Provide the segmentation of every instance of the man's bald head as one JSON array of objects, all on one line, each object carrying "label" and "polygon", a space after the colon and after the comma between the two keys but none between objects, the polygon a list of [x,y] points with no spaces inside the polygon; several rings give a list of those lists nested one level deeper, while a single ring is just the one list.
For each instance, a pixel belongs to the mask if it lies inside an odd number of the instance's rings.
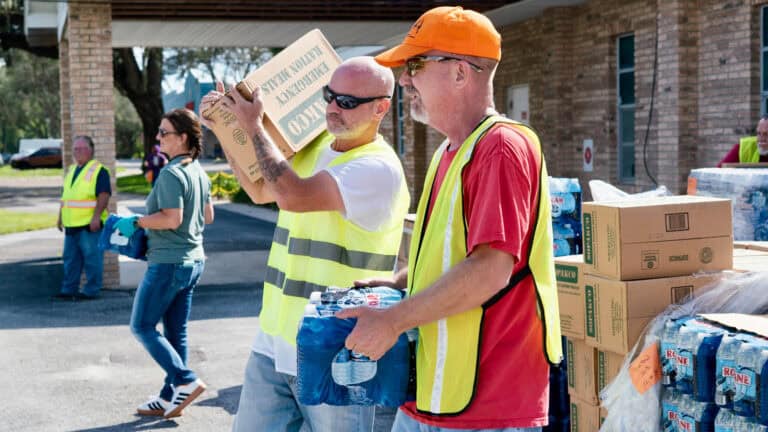
[{"label": "man's bald head", "polygon": [[388,68],[380,65],[371,57],[360,56],[351,58],[345,61],[336,69],[331,80],[333,82],[337,80],[351,80],[359,90],[354,95],[361,97],[371,97],[387,95],[392,95],[394,91],[395,81],[392,71]]}]

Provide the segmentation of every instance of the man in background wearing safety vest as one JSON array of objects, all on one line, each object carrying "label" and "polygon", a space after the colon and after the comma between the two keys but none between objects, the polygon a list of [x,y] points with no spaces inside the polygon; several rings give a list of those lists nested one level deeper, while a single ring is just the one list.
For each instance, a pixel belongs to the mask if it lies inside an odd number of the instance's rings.
[{"label": "man in background wearing safety vest", "polygon": [[501,55],[500,36],[487,16],[457,7],[438,7],[427,12],[414,23],[402,44],[375,57],[379,63],[389,67],[405,66],[399,80],[409,98],[412,118],[436,129],[448,137],[436,152],[428,170],[414,226],[407,271],[399,272],[392,281],[372,280],[364,282],[408,288],[410,296],[388,309],[355,308],[338,311],[337,318],[358,318],[356,326],[346,341],[346,347],[378,360],[405,330],[418,326],[419,338],[416,356],[416,400],[403,405],[398,411],[392,431],[400,432],[433,431],[468,430],[538,431],[548,423],[549,363],[558,363],[562,355],[552,244],[551,213],[545,162],[537,135],[530,127],[501,117],[494,109],[493,77]]},{"label": "man in background wearing safety vest", "polygon": [[717,167],[721,167],[725,163],[745,163],[768,162],[768,117],[763,117],[758,123],[756,132],[756,136],[750,136],[741,138],[739,142],[733,146],[727,155],[718,163]]},{"label": "man in background wearing safety vest", "polygon": [[[64,274],[61,288],[56,297],[67,299],[80,299],[87,300],[97,298],[102,287],[103,269],[103,252],[98,249],[98,241],[104,221],[108,215],[106,210],[111,193],[109,170],[93,158],[94,152],[94,141],[88,136],[76,136],[73,143],[74,163],[70,168],[64,179],[62,198],[57,227],[65,233],[63,256]],[[84,268],[87,281],[79,293],[80,278]]]},{"label": "man in background wearing safety vest", "polygon": [[319,432],[371,432],[375,410],[370,406],[301,405],[297,398],[297,361],[296,338],[300,320],[312,291],[324,291],[328,286],[350,287],[356,279],[372,277],[392,277],[410,199],[401,163],[393,149],[378,133],[380,123],[389,110],[394,87],[394,76],[390,70],[377,64],[371,57],[355,57],[345,61],[335,70],[324,90],[327,130],[287,162],[262,124],[263,110],[259,86],[253,93],[253,102],[247,101],[233,88],[230,97],[222,97],[223,86],[202,98],[201,113],[217,99],[236,117],[252,139],[264,181],[251,183],[228,154],[228,159],[243,188],[255,202],[276,201],[280,210],[264,278],[263,304],[259,318],[259,327],[247,365],[233,432],[309,430]]}]

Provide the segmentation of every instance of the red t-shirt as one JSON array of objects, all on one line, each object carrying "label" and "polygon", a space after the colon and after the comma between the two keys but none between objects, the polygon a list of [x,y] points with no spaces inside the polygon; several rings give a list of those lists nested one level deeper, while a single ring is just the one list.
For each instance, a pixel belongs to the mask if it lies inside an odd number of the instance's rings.
[{"label": "red t-shirt", "polygon": [[[415,402],[408,402],[402,408],[405,413],[423,423],[439,427],[468,429],[541,427],[547,425],[549,393],[549,365],[544,353],[543,327],[537,312],[537,300],[532,277],[527,277],[495,304],[486,310],[482,326],[478,379],[474,399],[462,414],[454,416],[432,416],[416,412]],[[535,223],[539,188],[539,158],[522,134],[507,126],[499,125],[489,132],[476,146],[473,157],[462,174],[464,207],[468,226],[468,256],[479,245],[485,244],[513,255],[516,259],[515,273],[527,264],[529,247]],[[435,180],[434,191],[440,187],[448,167],[456,152],[444,152]],[[429,208],[430,212],[437,194],[433,193]]]}]

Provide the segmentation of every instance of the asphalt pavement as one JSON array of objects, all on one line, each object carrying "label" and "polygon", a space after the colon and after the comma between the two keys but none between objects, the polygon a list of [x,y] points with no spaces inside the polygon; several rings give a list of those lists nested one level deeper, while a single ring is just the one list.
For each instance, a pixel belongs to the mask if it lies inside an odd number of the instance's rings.
[{"label": "asphalt pavement", "polygon": [[[189,364],[208,385],[207,391],[178,418],[167,420],[135,415],[135,407],[160,390],[165,375],[128,330],[133,294],[147,267],[143,262],[120,258],[121,288],[116,290],[103,290],[100,299],[89,301],[63,301],[50,297],[58,291],[62,273],[61,253],[64,237],[55,228],[0,236],[0,378],[0,431],[17,432],[113,432],[175,429],[194,432],[229,431],[237,408],[244,369],[258,322],[264,269],[276,217],[276,212],[256,207],[220,202],[215,204],[216,221],[205,229],[204,242],[207,258],[205,273],[195,291],[189,326]],[[27,211],[56,209],[59,189],[51,180],[22,180],[22,184],[2,178],[0,182],[0,207]],[[118,213],[143,212],[143,196],[120,196]],[[376,427],[376,431],[389,430],[385,422]]]}]

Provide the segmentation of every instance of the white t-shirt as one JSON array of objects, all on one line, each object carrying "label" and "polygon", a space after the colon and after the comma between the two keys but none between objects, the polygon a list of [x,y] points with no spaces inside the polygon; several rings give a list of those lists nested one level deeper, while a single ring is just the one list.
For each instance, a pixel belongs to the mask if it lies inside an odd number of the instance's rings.
[{"label": "white t-shirt", "polygon": [[[315,173],[324,170],[330,174],[339,188],[345,208],[344,217],[351,222],[368,231],[374,231],[388,220],[395,206],[395,200],[401,186],[400,168],[386,160],[373,157],[361,157],[349,162],[331,167],[327,167],[334,159],[343,154],[328,148],[318,156]],[[297,375],[297,355],[296,346],[287,342],[282,338],[266,334],[259,327],[252,346],[254,352],[273,358],[277,372],[293,375]]]}]

